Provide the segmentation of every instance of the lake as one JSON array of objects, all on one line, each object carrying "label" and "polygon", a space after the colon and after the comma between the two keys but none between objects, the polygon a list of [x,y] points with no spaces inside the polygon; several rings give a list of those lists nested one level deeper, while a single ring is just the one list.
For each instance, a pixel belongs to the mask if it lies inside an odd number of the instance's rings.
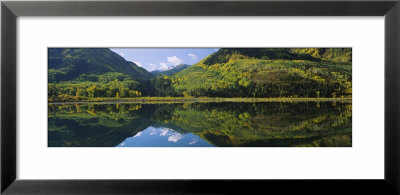
[{"label": "lake", "polygon": [[224,102],[214,103],[150,103],[146,104],[132,103],[114,103],[48,104],[48,147],[54,147],[352,147],[352,104],[343,102],[250,102],[246,103]]}]

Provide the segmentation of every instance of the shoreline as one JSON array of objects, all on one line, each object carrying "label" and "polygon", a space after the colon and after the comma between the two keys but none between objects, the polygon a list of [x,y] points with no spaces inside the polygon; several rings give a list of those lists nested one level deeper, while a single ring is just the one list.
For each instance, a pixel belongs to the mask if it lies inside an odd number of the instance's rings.
[{"label": "shoreline", "polygon": [[111,104],[122,103],[126,104],[131,103],[143,104],[147,104],[174,103],[192,103],[225,102],[244,102],[242,103],[250,102],[248,103],[255,102],[331,102],[352,103],[352,97],[338,98],[196,98],[174,97],[142,97],[140,98],[96,98],[79,101],[50,102],[47,104]]}]

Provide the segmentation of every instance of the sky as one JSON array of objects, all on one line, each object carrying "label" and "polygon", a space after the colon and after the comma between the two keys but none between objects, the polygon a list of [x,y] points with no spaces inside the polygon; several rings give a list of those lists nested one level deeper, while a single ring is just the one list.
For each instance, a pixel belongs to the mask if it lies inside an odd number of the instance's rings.
[{"label": "sky", "polygon": [[185,64],[192,65],[196,63],[207,56],[217,51],[220,48],[109,48],[118,54],[128,61],[131,61],[149,71],[160,70],[164,70],[169,69],[177,65],[181,64]]}]

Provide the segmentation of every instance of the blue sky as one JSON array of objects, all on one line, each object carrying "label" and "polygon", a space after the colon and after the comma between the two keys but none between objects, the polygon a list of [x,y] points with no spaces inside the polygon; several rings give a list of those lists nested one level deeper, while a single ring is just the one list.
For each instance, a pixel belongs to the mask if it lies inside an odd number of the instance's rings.
[{"label": "blue sky", "polygon": [[196,63],[207,56],[217,51],[220,48],[109,48],[124,58],[128,61],[131,61],[149,71],[158,70],[168,69],[180,64],[185,64],[192,65]]}]

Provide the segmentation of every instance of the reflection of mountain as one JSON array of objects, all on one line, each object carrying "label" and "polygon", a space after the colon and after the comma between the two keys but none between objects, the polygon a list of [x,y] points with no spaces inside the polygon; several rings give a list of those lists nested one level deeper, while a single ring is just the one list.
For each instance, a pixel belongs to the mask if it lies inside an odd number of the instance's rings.
[{"label": "reflection of mountain", "polygon": [[49,105],[49,117],[48,121],[49,131],[49,146],[86,146],[90,147],[102,146],[109,147],[114,146],[121,142],[125,138],[131,136],[151,125],[150,121],[140,115],[140,112],[136,111],[140,109],[140,105],[125,105],[121,106],[117,105],[92,105],[87,104],[83,105]]},{"label": "reflection of mountain", "polygon": [[194,104],[190,105],[185,109],[175,109],[172,119],[169,123],[179,126],[208,140],[218,146],[303,146],[308,145],[351,146],[351,104],[346,105],[342,104],[334,106],[330,103],[266,103],[244,104],[235,104],[225,103],[223,104]]},{"label": "reflection of mountain", "polygon": [[103,104],[68,105],[49,105],[49,146],[101,146],[106,147],[115,146],[124,141],[127,137],[131,137],[151,126],[156,128],[167,127],[182,135],[192,133],[197,136],[216,146],[342,146],[351,146],[352,139],[351,132],[351,104],[347,104],[327,102],[323,103],[309,102],[301,103],[211,103],[165,104],[112,104],[108,105]]}]

